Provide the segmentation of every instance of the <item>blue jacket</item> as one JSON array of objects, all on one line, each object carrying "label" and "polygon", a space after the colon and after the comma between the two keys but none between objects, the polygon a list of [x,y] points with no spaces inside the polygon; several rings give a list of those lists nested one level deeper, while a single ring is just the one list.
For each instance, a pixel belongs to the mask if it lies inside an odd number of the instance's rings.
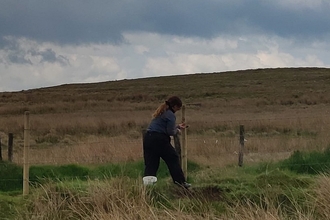
[{"label": "blue jacket", "polygon": [[154,132],[162,133],[167,135],[170,136],[177,134],[176,119],[176,117],[172,110],[168,109],[161,115],[153,119],[152,120],[147,129],[147,131]]}]

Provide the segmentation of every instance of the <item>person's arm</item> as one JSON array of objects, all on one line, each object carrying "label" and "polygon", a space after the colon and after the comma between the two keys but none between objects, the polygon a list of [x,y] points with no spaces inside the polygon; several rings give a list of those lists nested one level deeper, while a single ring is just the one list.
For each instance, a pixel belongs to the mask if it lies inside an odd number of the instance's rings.
[{"label": "person's arm", "polygon": [[173,112],[167,111],[165,114],[165,119],[167,123],[166,126],[167,124],[166,130],[168,135],[172,136],[177,134],[178,130],[178,127],[176,125],[176,117]]}]

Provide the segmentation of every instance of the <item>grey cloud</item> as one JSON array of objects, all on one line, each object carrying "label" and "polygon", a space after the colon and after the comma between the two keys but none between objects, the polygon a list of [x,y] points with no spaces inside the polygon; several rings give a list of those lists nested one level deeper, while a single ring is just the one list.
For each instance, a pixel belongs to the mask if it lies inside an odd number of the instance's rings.
[{"label": "grey cloud", "polygon": [[55,63],[57,62],[61,64],[62,65],[69,65],[69,59],[62,55],[57,55],[52,49],[48,48],[48,49],[41,51],[31,50],[27,51],[33,56],[41,56],[41,58],[40,63],[47,62],[51,63]]},{"label": "grey cloud", "polygon": [[24,54],[17,53],[13,52],[9,53],[7,57],[8,59],[11,63],[22,64],[32,64],[32,63],[28,58],[27,60],[24,56]]},{"label": "grey cloud", "polygon": [[70,0],[33,0],[29,1],[12,0],[8,1],[0,1],[0,46],[5,43],[1,41],[6,36],[25,37],[39,41],[45,41],[65,44],[111,43],[115,44],[123,42],[122,32],[143,31],[182,36],[195,36],[205,38],[210,38],[220,34],[241,35],[250,32],[259,32],[272,33],[283,37],[314,38],[323,38],[330,33],[330,21],[329,4],[325,4],[317,10],[305,8],[298,10],[280,7],[276,2],[260,0],[225,0],[219,1],[209,0],[199,1],[183,0],[179,1],[171,0],[165,1],[143,0],[136,1],[130,0],[98,0],[92,1]]},{"label": "grey cloud", "polygon": [[8,63],[23,64],[32,64],[31,60],[25,57],[26,54],[24,50],[21,49],[19,43],[15,40],[12,38],[7,38],[5,39],[4,40],[4,50],[6,53],[5,60],[2,60],[1,64],[2,63]]},{"label": "grey cloud", "polygon": [[[1,48],[5,50],[6,51],[16,51],[20,50],[20,45],[16,38],[10,37],[2,37],[4,38],[0,39],[0,44]],[[1,34],[1,30],[0,32]]]},{"label": "grey cloud", "polygon": [[37,54],[42,56],[42,60],[40,61],[44,62],[48,62],[52,63],[56,62],[58,58],[56,57],[56,53],[51,49],[47,49],[44,51],[37,52],[39,53]]},{"label": "grey cloud", "polygon": [[[26,49],[14,38],[7,38],[5,39],[6,45],[5,43],[3,49],[5,52],[5,60],[1,60],[1,63],[5,63],[24,64],[28,64],[32,65],[33,63],[30,58],[35,57],[40,57],[40,59],[36,59],[41,63],[47,62],[52,63],[58,63],[64,66],[66,65],[70,65],[69,59],[62,55],[57,55],[55,51],[54,51],[50,48],[43,50],[39,50],[34,48]],[[7,60],[7,62],[4,61]]]}]

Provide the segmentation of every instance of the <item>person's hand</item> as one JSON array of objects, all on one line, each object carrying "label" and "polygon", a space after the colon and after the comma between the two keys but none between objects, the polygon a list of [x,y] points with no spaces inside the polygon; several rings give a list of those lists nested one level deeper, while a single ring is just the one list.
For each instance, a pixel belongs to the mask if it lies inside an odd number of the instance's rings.
[{"label": "person's hand", "polygon": [[182,124],[178,124],[177,128],[178,126],[178,129],[184,129],[188,127],[185,123],[180,123]]}]

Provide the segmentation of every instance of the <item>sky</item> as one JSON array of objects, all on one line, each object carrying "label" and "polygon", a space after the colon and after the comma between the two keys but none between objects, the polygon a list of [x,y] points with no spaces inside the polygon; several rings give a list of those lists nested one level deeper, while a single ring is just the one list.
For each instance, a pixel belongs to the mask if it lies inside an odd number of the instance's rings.
[{"label": "sky", "polygon": [[0,92],[18,91],[74,83],[86,83],[173,75],[218,72],[263,68],[294,67],[330,67],[330,0],[169,0],[164,1],[146,0],[0,0]]}]

